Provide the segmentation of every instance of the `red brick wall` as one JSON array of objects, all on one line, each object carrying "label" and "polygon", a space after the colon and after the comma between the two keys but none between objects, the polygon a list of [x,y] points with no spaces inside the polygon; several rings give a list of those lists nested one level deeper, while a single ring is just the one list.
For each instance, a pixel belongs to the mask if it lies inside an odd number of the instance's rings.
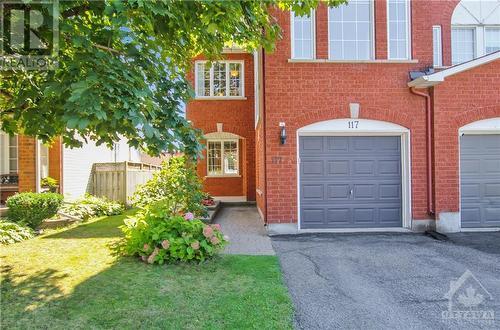
[{"label": "red brick wall", "polygon": [[458,134],[459,128],[474,121],[496,117],[500,117],[500,95],[498,86],[500,81],[500,60],[493,62],[448,78],[442,83],[434,88],[434,121],[435,175],[436,213],[447,211],[454,212],[459,211],[459,138]]},{"label": "red brick wall", "polygon": [[19,135],[18,140],[18,147],[19,187],[19,192],[30,191],[36,191],[36,140],[33,138]]},{"label": "red brick wall", "polygon": [[[349,117],[348,105],[352,102],[361,103],[360,118],[383,120],[410,128],[411,135],[412,216],[416,219],[429,219],[426,206],[427,198],[426,190],[425,103],[424,98],[411,94],[407,86],[409,70],[420,70],[432,65],[432,25],[442,25],[444,64],[451,63],[450,48],[450,31],[449,26],[453,10],[458,1],[425,1],[415,0],[411,6],[412,28],[412,58],[419,63],[290,63],[290,13],[276,11],[275,15],[283,29],[283,36],[274,53],[266,55],[265,74],[266,165],[267,221],[272,222],[297,222],[297,188],[296,129],[315,122],[332,119]],[[387,59],[386,0],[375,0],[375,49],[376,59]],[[316,42],[317,58],[325,60],[328,56],[327,8],[321,5],[316,12]],[[286,122],[288,138],[286,145],[279,145],[279,128],[277,124],[282,121]]]},{"label": "red brick wall", "polygon": [[57,180],[60,186],[60,191],[63,192],[62,181],[62,160],[61,156],[62,156],[61,150],[62,148],[61,139],[57,138],[54,142],[49,149],[49,176]]},{"label": "red brick wall", "polygon": [[[241,177],[237,178],[232,177],[220,178],[206,177],[206,153],[203,154],[205,158],[200,160],[198,166],[198,173],[204,180],[204,190],[215,196],[247,196],[247,200],[255,200],[255,139],[254,116],[254,73],[253,54],[226,54],[225,59],[244,60],[244,84],[246,100],[194,100],[188,103],[186,111],[187,118],[192,121],[194,126],[201,129],[205,133],[217,132],[216,123],[223,123],[223,131],[235,134],[240,136],[240,171]],[[188,77],[194,86],[194,67]]]}]

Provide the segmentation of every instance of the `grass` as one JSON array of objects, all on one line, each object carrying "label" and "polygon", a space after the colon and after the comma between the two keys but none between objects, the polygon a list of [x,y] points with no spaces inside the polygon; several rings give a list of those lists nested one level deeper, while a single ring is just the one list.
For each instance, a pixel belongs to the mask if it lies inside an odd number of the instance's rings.
[{"label": "grass", "polygon": [[114,255],[112,247],[120,238],[121,233],[117,227],[123,222],[124,215],[97,219],[88,223],[61,230],[53,231],[31,240],[2,247],[0,254],[2,271],[0,328],[8,329],[45,328],[56,329],[61,328],[88,329],[115,328],[126,329],[149,328],[174,329],[218,329],[275,328],[284,329],[292,327],[292,305],[287,291],[283,284],[277,258],[272,256],[237,256],[223,255],[203,264],[152,266],[139,262],[134,258],[126,258]]}]

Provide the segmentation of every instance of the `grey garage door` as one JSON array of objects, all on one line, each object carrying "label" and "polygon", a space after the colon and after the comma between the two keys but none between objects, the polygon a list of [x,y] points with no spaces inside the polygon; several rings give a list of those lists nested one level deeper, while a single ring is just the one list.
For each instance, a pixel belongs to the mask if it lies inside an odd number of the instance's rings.
[{"label": "grey garage door", "polygon": [[461,213],[462,227],[466,228],[493,227],[500,227],[500,135],[466,135],[461,137]]},{"label": "grey garage door", "polygon": [[400,144],[400,137],[372,137],[368,136],[358,137],[309,136],[300,138],[300,214],[301,228],[365,228],[402,227],[401,151]]}]

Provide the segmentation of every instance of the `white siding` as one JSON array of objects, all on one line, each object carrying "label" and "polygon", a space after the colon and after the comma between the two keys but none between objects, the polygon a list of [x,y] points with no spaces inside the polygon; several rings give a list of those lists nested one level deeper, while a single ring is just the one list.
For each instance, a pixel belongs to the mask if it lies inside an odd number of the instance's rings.
[{"label": "white siding", "polygon": [[136,150],[129,147],[124,139],[117,143],[116,149],[112,150],[103,145],[97,146],[91,140],[81,148],[70,149],[64,146],[63,155],[63,189],[65,197],[71,200],[83,196],[86,191],[93,163],[110,162],[121,162],[125,161],[140,162],[140,153]]}]

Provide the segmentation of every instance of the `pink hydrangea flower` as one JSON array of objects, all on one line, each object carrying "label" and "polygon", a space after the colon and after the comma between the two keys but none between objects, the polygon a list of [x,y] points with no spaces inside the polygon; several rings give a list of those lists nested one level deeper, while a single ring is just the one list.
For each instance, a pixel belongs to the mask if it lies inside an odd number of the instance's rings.
[{"label": "pink hydrangea flower", "polygon": [[208,238],[212,237],[213,233],[213,231],[212,227],[211,227],[207,225],[207,226],[204,227],[203,231],[203,235],[207,238]]},{"label": "pink hydrangea flower", "polygon": [[150,249],[150,245],[146,243],[145,243],[143,247],[143,250],[148,251]]},{"label": "pink hydrangea flower", "polygon": [[215,236],[213,236],[210,241],[211,241],[212,244],[216,245],[220,243],[220,240]]},{"label": "pink hydrangea flower", "polygon": [[191,247],[195,250],[198,250],[200,248],[200,244],[199,241],[194,241],[196,242],[191,243]]},{"label": "pink hydrangea flower", "polygon": [[161,243],[161,244],[163,248],[164,249],[168,249],[170,245],[170,242],[167,240],[163,240]]},{"label": "pink hydrangea flower", "polygon": [[154,259],[155,259],[159,252],[159,249],[156,247],[151,255],[148,257],[147,262],[150,264],[154,263]]},{"label": "pink hydrangea flower", "polygon": [[188,222],[189,221],[194,219],[194,217],[193,213],[189,212],[188,212],[184,215],[184,220],[185,218]]},{"label": "pink hydrangea flower", "polygon": [[212,228],[218,231],[221,231],[221,225],[219,224],[214,224],[213,223]]}]

